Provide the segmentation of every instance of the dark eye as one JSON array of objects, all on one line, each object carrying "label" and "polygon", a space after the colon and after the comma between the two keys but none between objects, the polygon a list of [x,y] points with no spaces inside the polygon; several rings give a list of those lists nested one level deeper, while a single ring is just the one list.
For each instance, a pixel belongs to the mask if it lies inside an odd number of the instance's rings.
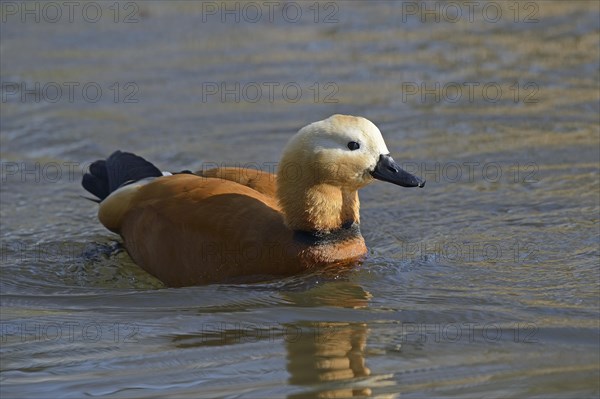
[{"label": "dark eye", "polygon": [[359,143],[354,141],[352,141],[347,144],[347,146],[348,148],[353,151],[359,149],[360,147]]}]

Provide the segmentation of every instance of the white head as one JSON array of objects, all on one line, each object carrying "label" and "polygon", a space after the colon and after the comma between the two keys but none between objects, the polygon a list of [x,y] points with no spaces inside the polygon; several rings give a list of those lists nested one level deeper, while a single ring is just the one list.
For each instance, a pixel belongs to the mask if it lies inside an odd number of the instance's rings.
[{"label": "white head", "polygon": [[291,138],[285,149],[278,174],[286,173],[285,168],[301,168],[305,178],[312,179],[314,184],[326,184],[356,190],[370,183],[375,178],[405,186],[420,186],[424,184],[421,180],[401,170],[389,155],[389,151],[379,129],[370,121],[361,117],[342,115],[334,115],[326,119],[307,125]]}]

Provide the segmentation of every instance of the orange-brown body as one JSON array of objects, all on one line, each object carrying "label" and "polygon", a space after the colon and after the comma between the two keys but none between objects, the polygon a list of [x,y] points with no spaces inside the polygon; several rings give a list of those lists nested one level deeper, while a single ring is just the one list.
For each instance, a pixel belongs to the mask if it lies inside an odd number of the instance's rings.
[{"label": "orange-brown body", "polygon": [[[364,241],[360,235],[317,245],[311,245],[296,237],[294,231],[287,227],[275,197],[276,176],[262,172],[251,182],[243,180],[257,171],[229,170],[208,170],[204,174],[215,178],[184,174],[159,178],[139,188],[132,199],[130,210],[122,217],[120,229],[116,230],[124,239],[125,246],[135,262],[162,281],[171,286],[182,286],[229,280],[252,276],[278,276],[295,274],[316,267],[338,262],[347,263],[360,259],[367,251]],[[231,180],[221,179],[215,176],[238,178],[244,185]]]}]

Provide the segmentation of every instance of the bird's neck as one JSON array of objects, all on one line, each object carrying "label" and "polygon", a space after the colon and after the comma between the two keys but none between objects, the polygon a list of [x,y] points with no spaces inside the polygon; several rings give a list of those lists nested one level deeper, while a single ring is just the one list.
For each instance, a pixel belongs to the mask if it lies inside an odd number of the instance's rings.
[{"label": "bird's neck", "polygon": [[359,198],[356,190],[349,190],[323,183],[316,184],[300,179],[292,182],[278,179],[278,186],[277,193],[279,202],[285,217],[286,223],[291,230],[298,231],[321,233],[325,234],[359,224]]}]

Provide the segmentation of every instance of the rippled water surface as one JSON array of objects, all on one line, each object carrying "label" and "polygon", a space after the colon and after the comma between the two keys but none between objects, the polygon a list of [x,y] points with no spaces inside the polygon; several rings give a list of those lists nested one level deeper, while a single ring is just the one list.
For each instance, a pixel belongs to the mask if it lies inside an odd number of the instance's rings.
[{"label": "rippled water surface", "polygon": [[[31,2],[29,15],[21,2],[2,2],[0,54],[2,88],[1,143],[1,394],[2,398],[157,397],[482,397],[593,398],[600,394],[599,309],[599,3],[593,1],[481,2],[471,11],[465,3],[403,2],[283,2],[272,9],[262,3],[83,2],[72,12],[59,2]],[[266,168],[275,163],[288,137],[304,125],[336,113],[359,114],[378,124],[395,158],[429,181],[422,191],[377,183],[362,190],[362,230],[371,252],[365,262],[349,270],[327,270],[259,284],[167,288],[137,267],[121,248],[119,238],[103,228],[96,219],[96,205],[81,198],[80,174],[88,163],[118,149],[137,152],[167,170],[194,169],[224,163]]]}]

